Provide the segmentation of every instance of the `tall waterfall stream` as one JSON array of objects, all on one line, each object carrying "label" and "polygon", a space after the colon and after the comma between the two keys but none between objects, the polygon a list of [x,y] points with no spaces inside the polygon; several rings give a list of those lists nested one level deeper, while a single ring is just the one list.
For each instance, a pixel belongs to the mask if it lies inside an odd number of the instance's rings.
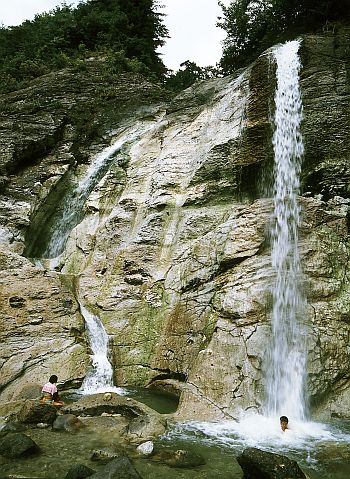
[{"label": "tall waterfall stream", "polygon": [[[322,451],[336,447],[341,451],[350,443],[350,429],[344,425],[339,429],[333,425],[306,421],[306,410],[307,404],[305,388],[307,345],[307,328],[305,324],[306,303],[301,290],[301,270],[298,246],[298,229],[300,221],[300,208],[298,204],[299,178],[304,147],[300,129],[302,117],[302,104],[299,83],[299,71],[301,67],[298,54],[299,41],[292,41],[273,49],[272,55],[276,63],[277,86],[275,96],[275,110],[273,143],[274,151],[274,219],[270,234],[272,239],[271,260],[274,279],[272,290],[273,301],[271,326],[272,336],[265,363],[266,377],[266,402],[263,415],[254,413],[246,413],[239,421],[203,422],[191,422],[184,425],[177,425],[167,436],[170,441],[178,440],[195,441],[202,433],[202,443],[213,443],[227,449],[229,455],[232,450],[240,451],[246,447],[256,447],[292,457],[298,462],[312,479],[335,477],[341,479],[348,478],[348,472],[341,465],[335,475],[329,476],[328,472],[319,462],[318,458]],[[284,432],[280,430],[279,415],[288,415],[290,429]]]},{"label": "tall waterfall stream", "polygon": [[293,40],[274,51],[277,67],[277,87],[275,97],[275,129],[273,140],[275,163],[274,180],[274,224],[271,232],[272,240],[272,266],[276,276],[273,289],[272,332],[272,344],[266,367],[267,375],[267,414],[272,415],[286,415],[296,419],[305,419],[305,403],[304,380],[306,364],[306,337],[302,321],[305,316],[304,302],[300,285],[301,268],[298,247],[298,230],[300,219],[300,210],[297,199],[302,156],[304,151],[300,127],[302,118],[302,104],[299,83],[300,64],[298,54],[299,43]]}]

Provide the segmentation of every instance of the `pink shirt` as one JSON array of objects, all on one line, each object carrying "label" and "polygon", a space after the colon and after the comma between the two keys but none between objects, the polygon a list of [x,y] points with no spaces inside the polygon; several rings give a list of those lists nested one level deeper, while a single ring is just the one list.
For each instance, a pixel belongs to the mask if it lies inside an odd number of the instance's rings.
[{"label": "pink shirt", "polygon": [[42,389],[42,392],[46,392],[51,394],[52,395],[57,392],[57,388],[56,385],[49,382],[45,384]]}]

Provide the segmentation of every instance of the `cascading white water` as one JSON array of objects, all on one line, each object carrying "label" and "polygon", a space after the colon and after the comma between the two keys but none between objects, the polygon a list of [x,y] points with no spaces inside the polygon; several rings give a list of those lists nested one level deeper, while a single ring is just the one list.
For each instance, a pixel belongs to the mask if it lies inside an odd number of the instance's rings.
[{"label": "cascading white water", "polygon": [[108,357],[108,336],[99,318],[88,311],[85,307],[80,304],[80,309],[85,321],[87,328],[91,350],[93,354],[92,359],[92,366],[91,370],[87,375],[84,380],[80,390],[84,394],[90,394],[98,392],[115,391],[121,392],[121,388],[115,388],[113,382],[113,369]]},{"label": "cascading white water", "polygon": [[286,415],[296,420],[302,420],[305,415],[305,393],[304,388],[306,364],[306,335],[304,329],[305,309],[304,300],[301,290],[301,271],[298,247],[298,230],[300,219],[300,208],[298,204],[299,180],[302,158],[304,150],[300,127],[302,118],[302,104],[299,83],[300,62],[298,57],[299,41],[291,41],[277,48],[273,52],[277,65],[277,87],[275,97],[275,129],[273,140],[275,161],[274,174],[274,219],[271,233],[272,241],[272,266],[275,272],[275,282],[273,288],[272,333],[272,344],[269,352],[266,367],[267,373],[267,415]]},{"label": "cascading white water", "polygon": [[154,121],[135,122],[132,127],[123,132],[119,138],[111,145],[98,154],[76,186],[64,200],[60,216],[54,226],[54,229],[46,248],[42,255],[43,258],[54,258],[61,254],[71,230],[75,227],[81,217],[82,209],[90,193],[106,171],[115,154],[119,152],[126,144],[128,146],[156,125]]}]

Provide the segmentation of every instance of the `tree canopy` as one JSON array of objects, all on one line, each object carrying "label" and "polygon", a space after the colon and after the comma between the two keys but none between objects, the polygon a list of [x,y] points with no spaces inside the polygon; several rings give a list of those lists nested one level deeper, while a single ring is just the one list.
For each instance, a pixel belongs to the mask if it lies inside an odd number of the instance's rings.
[{"label": "tree canopy", "polygon": [[279,41],[291,36],[319,28],[328,23],[344,19],[349,16],[350,4],[349,0],[232,0],[229,6],[225,6],[219,2],[223,11],[223,17],[217,24],[226,31],[227,36],[224,42],[223,54],[220,63],[224,73],[228,73],[248,63],[258,54]]},{"label": "tree canopy", "polygon": [[82,0],[75,9],[68,5],[63,5],[47,13],[36,15],[33,21],[26,21],[19,26],[7,27],[0,27],[0,92],[7,92],[25,85],[28,80],[57,69],[75,64],[87,56],[97,52],[105,55],[111,67],[118,71],[134,70],[155,78],[161,78],[166,74],[166,69],[157,52],[157,47],[163,45],[168,32],[162,21],[162,15],[158,10],[159,5],[156,0]]}]

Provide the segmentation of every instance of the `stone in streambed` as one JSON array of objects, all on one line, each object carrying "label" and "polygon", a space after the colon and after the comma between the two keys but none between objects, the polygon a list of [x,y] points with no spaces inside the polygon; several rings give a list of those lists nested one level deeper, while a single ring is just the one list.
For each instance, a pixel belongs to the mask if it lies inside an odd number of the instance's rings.
[{"label": "stone in streambed", "polygon": [[9,433],[0,440],[0,455],[4,456],[8,458],[17,458],[25,456],[29,456],[35,454],[39,452],[39,448],[35,442],[28,436],[22,433]]},{"label": "stone in streambed", "polygon": [[61,415],[57,416],[54,422],[52,427],[54,431],[64,430],[68,432],[76,432],[80,430],[80,429],[84,427],[84,425],[81,420],[78,419],[75,415],[71,414],[63,414],[65,415]]},{"label": "stone in streambed", "polygon": [[142,479],[142,478],[128,458],[124,456],[124,457],[117,458],[108,463],[103,469],[96,473],[89,477],[92,479]]},{"label": "stone in streambed", "polygon": [[92,469],[82,464],[74,464],[69,470],[66,475],[64,479],[84,479],[91,476],[96,472]]},{"label": "stone in streambed", "polygon": [[283,455],[273,453],[261,450],[257,448],[246,448],[241,455],[236,458],[242,468],[244,473],[244,479],[307,479],[307,477],[296,462]]},{"label": "stone in streambed", "polygon": [[167,465],[171,467],[180,468],[191,468],[199,466],[204,465],[206,461],[202,456],[196,453],[186,450],[181,449],[177,450],[165,449],[154,454],[151,458],[152,461],[159,462]]}]

